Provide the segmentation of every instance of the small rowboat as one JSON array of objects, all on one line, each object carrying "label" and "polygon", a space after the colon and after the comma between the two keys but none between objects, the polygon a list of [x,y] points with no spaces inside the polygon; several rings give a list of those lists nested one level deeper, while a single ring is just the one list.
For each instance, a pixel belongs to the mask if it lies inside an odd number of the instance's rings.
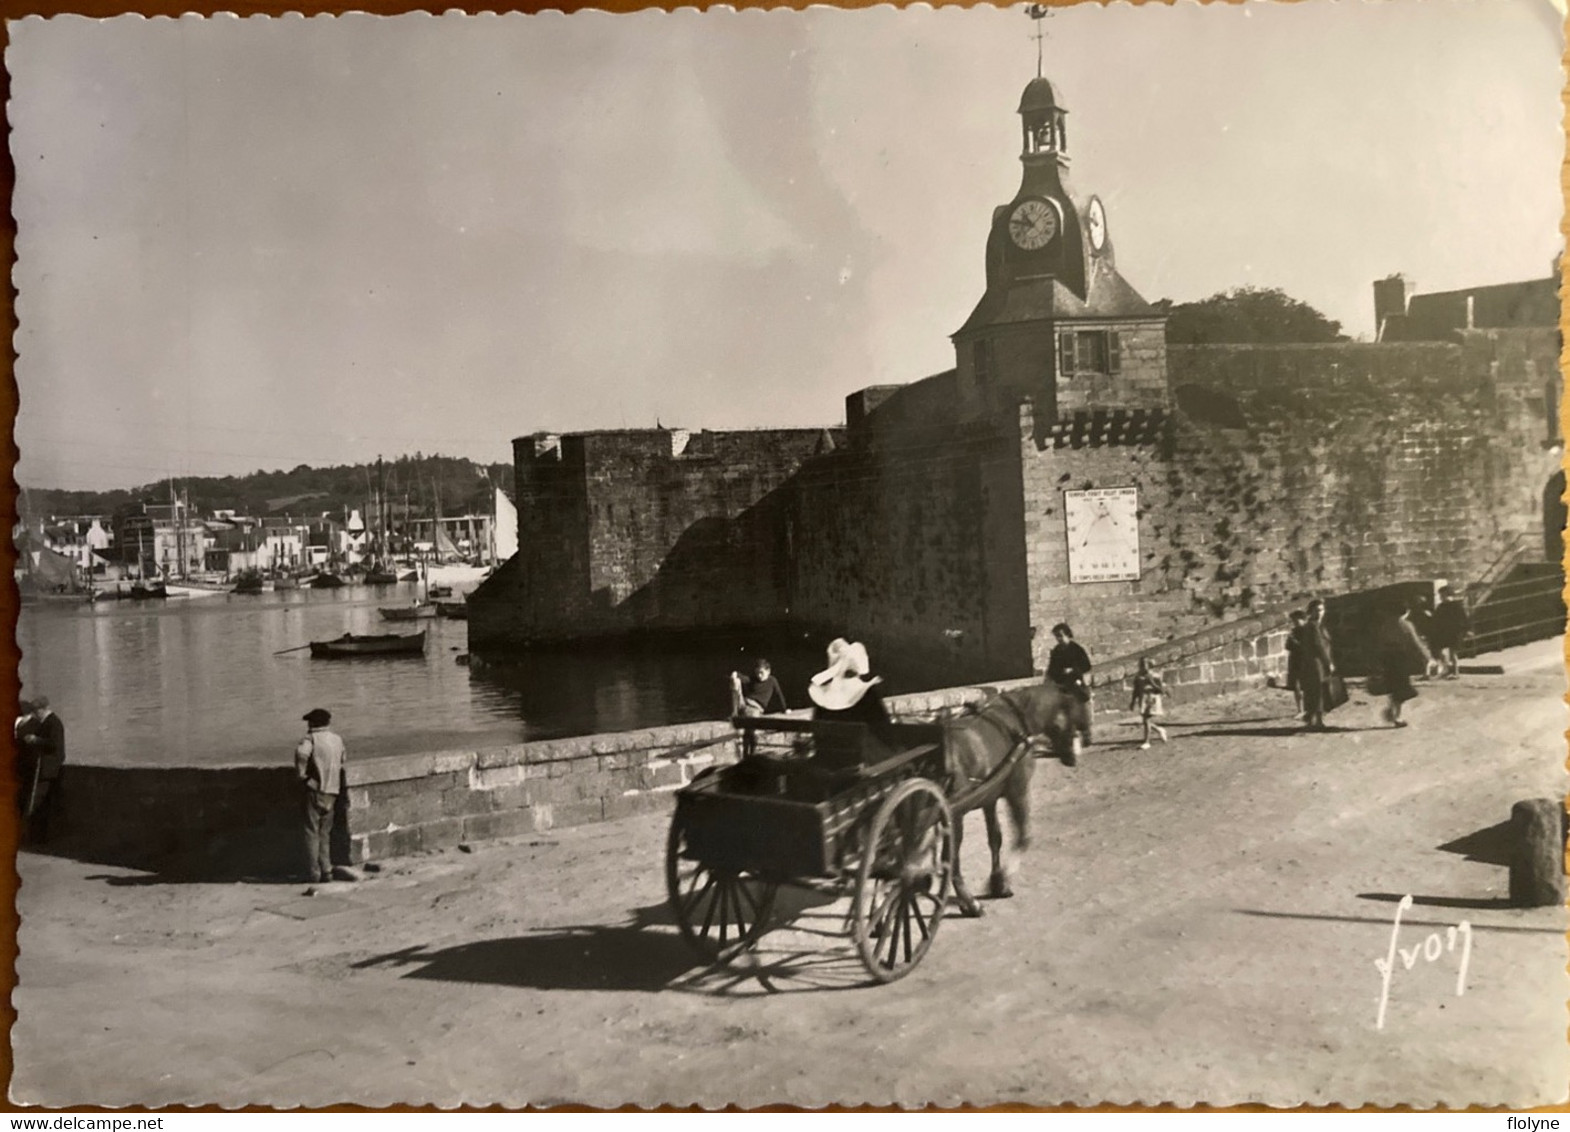
[{"label": "small rowboat", "polygon": [[388,620],[413,620],[438,616],[436,606],[429,603],[416,603],[408,606],[378,607],[381,617]]},{"label": "small rowboat", "polygon": [[443,600],[435,603],[438,615],[442,618],[460,620],[467,620],[467,607],[466,598],[456,600]]},{"label": "small rowboat", "polygon": [[334,640],[310,642],[310,649],[312,657],[329,658],[342,658],[376,656],[396,656],[423,655],[426,634],[422,631],[414,634],[360,635],[346,634]]}]

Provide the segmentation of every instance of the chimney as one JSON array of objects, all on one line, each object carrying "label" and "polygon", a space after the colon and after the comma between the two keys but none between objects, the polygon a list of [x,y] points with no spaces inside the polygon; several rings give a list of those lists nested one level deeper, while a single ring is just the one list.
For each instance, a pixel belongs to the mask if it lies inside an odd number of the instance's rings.
[{"label": "chimney", "polygon": [[1409,301],[1415,286],[1408,282],[1399,272],[1374,283],[1375,324],[1381,338],[1388,319],[1407,315]]}]

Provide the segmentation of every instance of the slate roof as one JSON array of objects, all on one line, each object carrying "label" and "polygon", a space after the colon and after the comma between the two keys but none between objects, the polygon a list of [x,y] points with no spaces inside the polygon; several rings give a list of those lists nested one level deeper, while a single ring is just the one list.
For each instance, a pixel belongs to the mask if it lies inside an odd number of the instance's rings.
[{"label": "slate roof", "polygon": [[955,336],[986,326],[1004,325],[1051,319],[1125,319],[1161,317],[1160,312],[1135,291],[1114,269],[1103,264],[1094,269],[1086,298],[1082,299],[1056,278],[1046,277],[1022,281],[988,290]]}]

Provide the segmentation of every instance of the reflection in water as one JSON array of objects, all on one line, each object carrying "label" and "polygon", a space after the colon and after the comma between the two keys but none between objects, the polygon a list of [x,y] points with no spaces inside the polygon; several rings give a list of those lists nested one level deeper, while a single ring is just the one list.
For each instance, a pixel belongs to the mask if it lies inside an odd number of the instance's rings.
[{"label": "reflection in water", "polygon": [[806,681],[823,664],[824,644],[803,634],[774,633],[756,637],[733,635],[629,642],[612,648],[554,649],[473,660],[474,685],[489,686],[508,696],[515,705],[514,714],[527,721],[529,737],[558,737],[724,717],[729,712],[728,673],[735,668],[749,674],[756,656],[767,655],[792,707],[806,706]]},{"label": "reflection in water", "polygon": [[[17,630],[24,694],[48,694],[66,722],[71,761],[147,765],[287,764],[303,727],[300,716],[312,706],[328,707],[356,756],[488,745],[725,717],[729,709],[726,675],[733,667],[747,670],[760,651],[770,658],[793,707],[806,705],[806,680],[822,665],[825,639],[796,634],[635,643],[620,647],[539,652],[465,665],[457,661],[467,650],[466,622],[421,621],[428,634],[424,657],[318,661],[298,647],[344,633],[412,632],[412,628],[381,619],[376,606],[407,604],[414,587],[406,586],[212,596],[143,603],[29,607],[21,611]],[[909,687],[884,665],[890,692]]]}]

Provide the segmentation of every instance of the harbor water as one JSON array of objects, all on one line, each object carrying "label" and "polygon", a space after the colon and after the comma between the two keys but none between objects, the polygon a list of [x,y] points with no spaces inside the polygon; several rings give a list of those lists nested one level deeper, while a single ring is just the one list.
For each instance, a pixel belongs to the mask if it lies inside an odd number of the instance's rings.
[{"label": "harbor water", "polygon": [[[104,765],[264,765],[288,762],[306,710],[320,705],[334,712],[334,723],[359,757],[507,743],[722,718],[729,712],[727,674],[765,650],[795,707],[805,703],[806,680],[823,662],[824,639],[802,635],[650,643],[518,655],[469,663],[466,622],[434,618],[416,622],[383,620],[378,607],[412,604],[419,587],[406,585],[195,596],[156,601],[26,606],[17,627],[24,698],[44,693],[67,724],[69,760]],[[353,634],[410,633],[422,627],[427,633],[424,656],[329,660],[312,658],[307,642]]]}]

